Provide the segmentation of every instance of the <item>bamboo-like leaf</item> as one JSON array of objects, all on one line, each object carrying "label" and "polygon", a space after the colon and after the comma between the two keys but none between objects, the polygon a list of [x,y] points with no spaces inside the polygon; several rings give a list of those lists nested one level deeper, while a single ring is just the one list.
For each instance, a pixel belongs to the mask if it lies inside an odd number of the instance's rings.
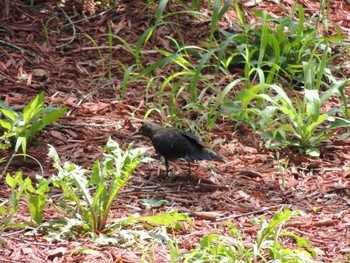
[{"label": "bamboo-like leaf", "polygon": [[176,54],[166,57],[163,58],[157,61],[140,72],[136,77],[137,78],[139,78],[151,72],[157,68],[159,68],[168,63],[172,62],[176,59],[182,55],[180,54]]}]

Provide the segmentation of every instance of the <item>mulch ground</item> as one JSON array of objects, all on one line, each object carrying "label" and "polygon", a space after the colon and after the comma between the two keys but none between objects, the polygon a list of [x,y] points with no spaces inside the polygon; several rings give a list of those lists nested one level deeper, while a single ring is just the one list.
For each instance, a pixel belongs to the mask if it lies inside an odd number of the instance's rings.
[{"label": "mulch ground", "polygon": [[[181,252],[188,251],[196,246],[201,238],[208,233],[225,233],[228,229],[225,222],[230,221],[242,232],[245,245],[249,246],[254,242],[258,226],[251,224],[251,219],[264,215],[269,221],[276,211],[284,207],[306,213],[287,222],[285,229],[308,239],[317,252],[317,262],[346,262],[350,254],[350,139],[343,141],[334,140],[321,145],[322,158],[311,158],[298,155],[287,150],[281,152],[278,163],[274,152],[265,150],[263,141],[247,127],[239,127],[227,120],[220,120],[205,137],[214,145],[214,149],[227,163],[199,162],[193,166],[191,183],[186,178],[187,164],[179,161],[171,165],[172,180],[164,180],[164,166],[161,160],[140,165],[113,205],[111,213],[111,220],[138,213],[142,215],[152,215],[173,209],[190,215],[193,219],[192,229],[185,224],[185,228],[175,234]],[[124,72],[120,65],[131,66],[134,62],[133,55],[116,39],[114,50],[110,52],[106,36],[109,24],[114,33],[133,45],[148,27],[156,6],[151,6],[147,13],[143,11],[145,1],[123,1],[116,10],[85,18],[80,15],[82,11],[69,0],[61,9],[52,1],[34,1],[37,6],[31,7],[24,1],[5,1],[0,4],[0,98],[12,107],[19,108],[40,92],[45,91],[47,103],[69,107],[67,115],[41,132],[38,138],[39,144],[28,148],[28,153],[40,161],[44,168],[45,176],[55,173],[47,154],[47,144],[53,145],[63,161],[70,161],[89,168],[100,155],[109,135],[124,148],[135,140],[135,146],[149,147],[149,155],[157,158],[148,140],[132,138],[131,134],[139,127],[145,114],[149,109],[147,101],[152,95],[145,92],[145,83],[133,83],[128,87],[125,98],[121,97],[120,90]],[[142,252],[132,247],[97,246],[87,237],[81,236],[77,240],[61,241],[50,239],[39,232],[13,229],[1,233],[0,262],[103,262],[107,260],[115,262],[139,262]],[[185,13],[181,18],[182,37],[189,43],[197,43],[203,32],[209,32],[208,21],[195,20]],[[349,29],[349,4],[345,1],[331,1],[330,19],[346,33]],[[178,35],[178,28],[170,24],[158,28],[154,38],[150,39],[143,49],[151,51],[157,48],[172,50],[164,36],[170,33]],[[10,172],[22,170],[25,176],[35,177],[40,171],[39,166],[31,160],[15,159],[9,168]],[[262,1],[256,5],[245,0],[248,19],[252,16],[251,9],[256,8],[266,10],[276,15],[281,15],[283,10],[271,1]],[[151,252],[154,262],[169,262],[167,246],[155,245]],[[159,208],[144,208],[142,199],[161,197],[170,202]],[[307,17],[319,11],[318,1],[300,1],[304,6]],[[18,222],[30,221],[25,201],[16,215]],[[46,207],[44,214],[45,220],[55,219],[61,216],[54,208]],[[228,26],[235,18],[235,12],[230,10],[221,22],[221,26]],[[9,198],[10,189],[3,182],[0,186],[1,202]],[[144,52],[141,62],[150,64],[158,58],[151,52]],[[83,247],[100,251],[100,255],[81,253],[77,249]],[[294,1],[283,1],[284,10],[290,10]],[[63,11],[74,21],[75,34]],[[153,112],[149,118],[160,121],[160,116]],[[168,11],[175,11],[178,6],[169,4]],[[281,169],[288,160],[289,165],[287,170]],[[11,152],[1,152],[2,158]],[[285,239],[286,247],[292,243]],[[282,174],[286,181],[282,185]],[[331,22],[330,29],[335,29]]]}]

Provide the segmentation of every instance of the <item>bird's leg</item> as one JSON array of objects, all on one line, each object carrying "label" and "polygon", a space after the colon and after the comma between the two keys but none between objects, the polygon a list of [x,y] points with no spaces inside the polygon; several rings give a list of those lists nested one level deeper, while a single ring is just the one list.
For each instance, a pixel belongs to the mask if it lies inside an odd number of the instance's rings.
[{"label": "bird's leg", "polygon": [[188,161],[188,178],[191,178],[191,163],[192,162]]},{"label": "bird's leg", "polygon": [[166,178],[170,177],[169,176],[169,162],[166,158],[165,160],[166,174]]}]

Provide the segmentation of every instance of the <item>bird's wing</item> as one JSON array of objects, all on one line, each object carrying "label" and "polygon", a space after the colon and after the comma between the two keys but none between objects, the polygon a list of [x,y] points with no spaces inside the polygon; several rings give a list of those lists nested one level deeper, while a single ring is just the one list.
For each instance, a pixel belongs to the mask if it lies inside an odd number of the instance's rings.
[{"label": "bird's wing", "polygon": [[184,156],[189,152],[192,151],[192,144],[189,140],[176,130],[172,131],[174,132],[159,132],[153,136],[152,141],[152,143],[154,147],[158,153],[164,156],[166,155],[170,158],[178,158]]},{"label": "bird's wing", "polygon": [[192,143],[192,145],[195,145],[200,147],[200,148],[204,147],[200,141],[192,134],[186,131],[178,129],[179,133]]}]

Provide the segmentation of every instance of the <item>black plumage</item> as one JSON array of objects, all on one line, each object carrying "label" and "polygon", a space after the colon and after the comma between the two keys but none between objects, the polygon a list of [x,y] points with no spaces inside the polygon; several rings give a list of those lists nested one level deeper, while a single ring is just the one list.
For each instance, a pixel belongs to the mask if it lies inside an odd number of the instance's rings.
[{"label": "black plumage", "polygon": [[165,128],[157,124],[153,123],[144,123],[136,134],[140,134],[146,136],[150,138],[154,147],[157,152],[164,157],[165,161],[166,170],[166,174],[168,177],[169,169],[169,161],[171,161],[179,158],[183,158],[188,161],[189,169],[189,176],[191,172],[190,163],[195,160],[211,160],[223,162],[223,159],[214,153],[207,150],[203,146],[194,135],[186,131],[179,129],[169,128]]}]

